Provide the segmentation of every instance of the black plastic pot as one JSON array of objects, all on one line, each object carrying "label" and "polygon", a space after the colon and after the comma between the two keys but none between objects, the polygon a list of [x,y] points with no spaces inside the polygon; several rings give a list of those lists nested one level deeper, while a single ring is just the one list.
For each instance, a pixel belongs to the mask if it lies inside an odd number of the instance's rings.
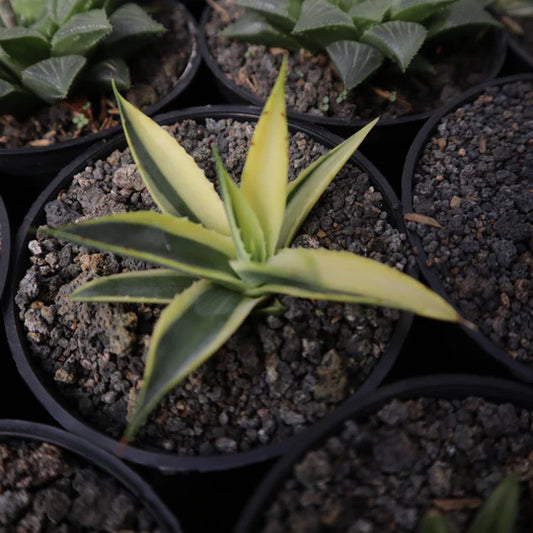
[{"label": "black plastic pot", "polygon": [[0,196],[0,299],[2,298],[10,264],[11,240],[11,230],[7,211],[4,202]]},{"label": "black plastic pot", "polygon": [[[396,146],[400,144],[409,143],[416,134],[424,122],[432,115],[433,111],[428,111],[403,116],[398,118],[382,118],[365,141],[364,151],[375,148],[377,156],[382,156],[384,145]],[[212,13],[212,7],[206,7],[200,19],[199,46],[203,59],[213,76],[220,92],[228,102],[238,104],[247,103],[259,106],[264,105],[264,101],[237,85],[225,75],[210,52],[206,38],[205,26]],[[360,119],[347,121],[339,118],[316,116],[289,109],[287,113],[290,118],[300,121],[319,125],[325,127],[343,137],[347,137],[366,124],[368,120]],[[505,60],[506,46],[504,35],[502,31],[494,31],[495,51],[492,64],[487,78],[491,79],[497,76],[501,69]]]},{"label": "black plastic pot", "polygon": [[[50,180],[63,167],[96,142],[111,138],[115,134],[121,131],[121,126],[117,125],[97,133],[93,133],[44,147],[26,147],[14,149],[0,149],[0,172],[12,176],[47,176]],[[184,8],[188,21],[188,30],[193,38],[191,55],[186,66],[181,75],[177,84],[169,93],[156,103],[147,107],[144,111],[147,115],[152,116],[165,110],[185,94],[189,88],[201,64],[201,57],[198,47],[198,28],[193,16]],[[176,0],[165,0],[165,4],[176,5]]]},{"label": "black plastic pot", "polygon": [[[14,299],[19,283],[29,266],[27,244],[33,237],[27,229],[37,227],[44,222],[43,206],[72,180],[72,176],[97,160],[104,158],[116,149],[124,149],[127,143],[122,135],[106,144],[94,147],[67,166],[39,196],[28,213],[17,236],[15,257],[9,297],[6,302],[5,318],[8,341],[19,371],[30,388],[50,414],[65,428],[113,453],[117,451],[117,442],[83,422],[54,388],[51,378],[43,374],[36,359],[30,353]],[[121,456],[127,460],[169,472],[184,471],[213,471],[234,468],[271,459],[291,448],[295,439],[291,438],[282,442],[231,455],[204,457],[181,457],[154,449],[129,446],[121,450]],[[201,122],[208,118],[221,119],[230,117],[240,121],[256,121],[260,110],[238,106],[207,106],[169,113],[155,118],[162,124],[170,124],[186,119],[192,119]],[[359,390],[359,394],[375,389],[382,381],[394,363],[406,337],[412,321],[412,314],[401,313],[387,350],[376,364],[370,375]],[[375,188],[382,193],[392,224],[403,230],[404,226],[400,213],[400,204],[387,182],[366,158],[357,153],[350,161],[368,173]],[[324,130],[306,125],[289,124],[289,130],[303,132],[327,147],[333,147],[343,140]]]},{"label": "black plastic pot", "polygon": [[495,378],[456,374],[457,375],[443,374],[408,379],[385,386],[363,397],[354,398],[345,404],[328,419],[321,422],[301,435],[299,440],[286,455],[281,458],[265,477],[247,504],[235,529],[235,533],[249,533],[260,531],[263,514],[275,492],[280,487],[295,465],[306,452],[317,447],[337,431],[346,420],[354,420],[360,422],[394,398],[402,400],[424,397],[443,398],[448,400],[465,398],[469,396],[479,396],[495,402],[510,402],[518,406],[533,409],[533,394],[530,388],[511,381]]},{"label": "black plastic pot", "polygon": [[[442,118],[457,108],[476,99],[488,87],[502,85],[522,80],[533,81],[533,74],[520,74],[498,79],[482,84],[467,91],[445,107],[441,109],[423,126],[410,147],[404,166],[402,180],[402,203],[404,214],[413,213],[413,200],[412,195],[414,171],[421,152]],[[512,375],[525,382],[533,383],[533,370],[512,358],[506,351],[498,346],[480,331],[462,326],[464,331],[491,357],[508,368]],[[445,298],[450,304],[454,304],[434,270],[427,266],[427,256],[423,248],[422,242],[417,233],[408,229],[408,236],[417,256],[417,260],[423,276],[427,281],[433,290]]]},{"label": "black plastic pot", "polygon": [[110,475],[132,494],[147,510],[164,533],[178,533],[182,530],[175,517],[146,482],[136,473],[117,458],[82,439],[65,431],[51,426],[24,421],[14,420],[0,420],[0,442],[10,439],[19,439],[23,441],[34,441],[50,443],[77,456],[80,460],[96,467]]}]

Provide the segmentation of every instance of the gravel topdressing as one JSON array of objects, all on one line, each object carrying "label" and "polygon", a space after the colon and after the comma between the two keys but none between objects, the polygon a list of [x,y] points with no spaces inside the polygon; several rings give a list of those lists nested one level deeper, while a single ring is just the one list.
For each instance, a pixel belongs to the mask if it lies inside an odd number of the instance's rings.
[{"label": "gravel topdressing", "polygon": [[[166,397],[139,435],[138,440],[183,455],[226,454],[282,440],[319,418],[359,387],[386,349],[399,313],[395,311],[351,304],[329,303],[284,297],[280,299],[287,309],[282,316],[251,316],[226,345]],[[143,268],[143,264],[38,235],[29,245],[33,265],[23,278],[16,299],[32,352],[74,410],[79,412],[86,421],[114,437],[120,437],[136,396],[152,327],[161,310],[158,306],[91,304],[71,301],[67,296],[86,280],[124,270]],[[302,246],[350,250],[403,269],[413,258],[406,254],[406,237],[388,224],[380,195],[369,183],[367,175],[351,165],[341,172],[309,217],[294,244]],[[127,151],[114,153],[75,177],[73,184],[45,207],[48,225],[55,226],[80,219],[129,210],[156,208]],[[170,128],[211,179],[215,174],[210,145],[216,142],[229,173],[239,177],[254,125],[226,120],[207,120],[206,127],[187,120]],[[325,149],[299,132],[290,138],[291,177],[295,176]]]},{"label": "gravel topdressing", "polygon": [[413,200],[415,211],[435,219],[443,228],[411,223],[410,227],[420,235],[428,261],[463,315],[514,358],[533,367],[533,149],[533,83],[518,82],[488,89],[473,102],[464,105],[444,117],[424,149],[415,169]]}]

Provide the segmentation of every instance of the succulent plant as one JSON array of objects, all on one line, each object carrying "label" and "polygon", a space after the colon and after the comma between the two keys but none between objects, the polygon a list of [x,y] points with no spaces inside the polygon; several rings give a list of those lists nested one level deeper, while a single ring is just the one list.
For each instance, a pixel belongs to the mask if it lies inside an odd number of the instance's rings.
[{"label": "succulent plant", "polygon": [[244,41],[249,43],[297,50],[303,48],[313,53],[327,53],[343,80],[347,90],[354,88],[391,59],[404,73],[409,67],[427,70],[428,64],[423,57],[423,45],[428,41],[440,38],[454,30],[464,30],[472,27],[497,26],[499,22],[486,11],[482,0],[270,0],[234,0],[237,5],[246,8],[245,14],[223,31],[223,36]]},{"label": "succulent plant", "polygon": [[130,74],[125,58],[151,39],[164,31],[163,26],[156,22],[139,6],[133,3],[119,5],[111,0],[10,0],[3,0],[0,16],[0,112],[19,113],[35,107],[36,102],[51,104],[67,98],[76,85],[92,85],[110,87],[111,79],[123,90],[130,86]]},{"label": "succulent plant", "polygon": [[172,136],[116,93],[123,125],[129,146],[146,186],[162,213],[145,211],[117,214],[47,230],[51,235],[149,262],[164,268],[118,274],[91,281],[75,291],[70,297],[81,301],[134,302],[168,304],[154,328],[141,389],[124,438],[130,439],[164,395],[215,352],[230,337],[253,310],[267,307],[276,293],[298,297],[373,304],[399,308],[442,320],[462,321],[456,311],[439,296],[411,277],[383,264],[349,252],[288,247],[300,226],[320,196],[374,125],[375,120],[314,162],[294,180],[288,184],[288,129],[285,111],[284,88],[286,64],[284,59],[278,79],[258,121],[247,156],[239,187],[227,173],[215,147],[213,147],[221,192],[221,198],[203,172]]},{"label": "succulent plant", "polygon": [[[511,533],[513,532],[518,512],[518,503],[520,491],[520,486],[518,474],[511,474],[502,480],[494,490],[476,514],[470,526],[465,533]],[[455,533],[444,517],[439,513],[435,511],[430,511],[422,520],[417,530],[417,533]]]}]

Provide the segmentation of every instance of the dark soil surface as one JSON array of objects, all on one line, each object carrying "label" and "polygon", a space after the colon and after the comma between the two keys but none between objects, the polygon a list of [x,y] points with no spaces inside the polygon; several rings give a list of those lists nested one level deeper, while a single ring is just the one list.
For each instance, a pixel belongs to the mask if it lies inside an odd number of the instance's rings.
[{"label": "dark soil surface", "polygon": [[415,171],[414,182],[414,211],[433,218],[443,227],[437,228],[426,225],[410,223],[410,227],[420,235],[428,261],[450,295],[457,304],[461,313],[514,358],[533,367],[533,322],[532,318],[533,296],[533,84],[520,82],[489,89],[473,102],[464,105],[444,118],[423,151]]},{"label": "dark soil surface", "polygon": [[[483,37],[479,34],[467,37],[468,43],[463,38],[426,46],[425,55],[435,67],[435,75],[406,77],[392,64],[345,95],[343,83],[326,57],[320,55],[313,57],[305,52],[293,52],[289,54],[286,94],[288,106],[297,111],[315,116],[340,118],[345,120],[374,118],[380,114],[384,119],[433,110],[455,97],[466,89],[484,80],[491,66],[495,44],[488,35]],[[264,100],[268,96],[278,74],[282,58],[282,51],[221,38],[218,33],[229,24],[229,20],[236,20],[241,12],[228,0],[220,0],[205,28],[208,46],[219,67],[227,77],[242,89]],[[220,12],[221,6],[226,12]]]},{"label": "dark soil surface", "polygon": [[[386,349],[399,313],[370,307],[281,297],[287,309],[282,316],[251,316],[225,346],[166,397],[139,435],[139,440],[184,455],[226,454],[245,450],[284,439],[322,416],[355,390],[366,378]],[[87,421],[116,438],[120,436],[138,390],[151,330],[161,308],[155,306],[73,303],[67,296],[88,279],[122,270],[143,268],[140,263],[39,236],[29,245],[33,265],[23,279],[16,299],[34,356],[40,359],[44,370],[53,377],[62,393]],[[405,236],[388,224],[380,195],[369,183],[367,174],[349,166],[341,172],[311,214],[294,243],[301,246],[346,249],[404,269],[407,260]],[[116,152],[75,177],[73,185],[46,206],[47,222],[50,226],[121,211],[155,208],[127,152]],[[186,120],[171,129],[212,180],[216,176],[210,146],[215,141],[231,175],[239,176],[255,124],[208,120],[205,127]],[[323,152],[324,148],[300,133],[291,136],[291,174],[292,178]]]},{"label": "dark soil surface", "polygon": [[53,532],[57,533],[90,532],[152,532],[159,531],[153,519],[137,500],[114,479],[90,466],[80,464],[79,460],[49,443],[25,442],[9,440],[0,443],[0,532],[7,533]]},{"label": "dark soil surface", "polygon": [[[26,146],[46,146],[104,130],[119,124],[119,115],[112,94],[83,94],[81,87],[77,95],[67,101],[43,108],[32,116],[22,119],[18,119],[11,115],[0,115],[0,148],[20,148]],[[168,29],[163,36],[144,48],[135,57],[127,60],[131,72],[132,86],[126,93],[127,99],[135,105],[143,109],[157,102],[166,95],[177,85],[190,57],[192,48],[192,38],[187,25],[188,21],[183,6],[177,2],[174,9],[167,8],[150,11],[151,15]],[[80,112],[90,122],[80,130],[73,120]],[[87,111],[82,108],[88,101],[91,105]],[[154,1],[152,5],[157,6],[160,2]]]},{"label": "dark soil surface", "polygon": [[533,454],[532,413],[505,403],[500,405],[472,397],[465,400],[438,400],[425,398],[403,402],[393,400],[363,423],[346,422],[342,430],[328,439],[325,444],[307,453],[294,469],[266,513],[264,532],[274,533],[279,531],[296,532],[348,531],[354,533],[412,532],[425,513],[432,508],[442,511],[460,533],[482,502],[508,473],[519,472],[523,483],[520,521],[515,533],[529,533],[533,514],[530,462]]}]

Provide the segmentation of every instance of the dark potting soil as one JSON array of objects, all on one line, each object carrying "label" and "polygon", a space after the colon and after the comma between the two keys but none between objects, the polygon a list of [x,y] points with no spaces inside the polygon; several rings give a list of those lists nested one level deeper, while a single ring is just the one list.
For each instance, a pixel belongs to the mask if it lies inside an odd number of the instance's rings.
[{"label": "dark potting soil", "polygon": [[153,519],[137,500],[113,478],[91,466],[81,463],[79,459],[52,444],[13,440],[0,441],[0,529],[1,533],[40,532],[70,533],[75,532],[115,532],[119,531],[154,532],[159,530]]},{"label": "dark potting soil", "polygon": [[[119,114],[112,94],[83,94],[81,87],[79,94],[64,102],[43,108],[30,117],[18,119],[12,115],[0,115],[0,148],[21,148],[25,146],[46,146],[98,132],[117,125],[119,121]],[[125,95],[130,102],[143,109],[159,101],[177,85],[191,55],[193,38],[189,31],[183,5],[176,3],[173,8],[162,7],[157,0],[151,3],[156,9],[150,11],[151,16],[167,28],[166,33],[127,61],[131,72],[132,86]],[[90,122],[80,129],[73,120],[81,113]],[[89,109],[83,109],[87,102],[91,103]]]},{"label": "dark potting soil", "polygon": [[265,513],[264,532],[274,533],[280,531],[303,533],[329,531],[357,533],[413,532],[424,514],[433,508],[443,513],[458,532],[462,532],[481,504],[508,473],[519,472],[524,486],[520,506],[520,518],[516,533],[528,533],[533,519],[533,512],[530,462],[533,456],[533,417],[531,412],[506,403],[498,405],[479,398],[471,397],[464,400],[421,399],[406,401],[393,400],[360,424],[350,420],[322,445],[308,452],[295,466]]},{"label": "dark potting soil", "polygon": [[[216,354],[169,394],[138,436],[139,440],[182,455],[203,455],[235,452],[282,440],[324,415],[362,383],[386,348],[399,313],[365,306],[281,297],[287,309],[282,316],[252,316]],[[32,266],[23,279],[16,299],[33,353],[70,403],[86,420],[112,436],[120,437],[137,394],[151,331],[160,310],[158,306],[91,304],[70,301],[69,293],[91,278],[124,270],[143,268],[141,263],[40,236],[30,244]],[[405,236],[388,224],[380,195],[369,184],[367,175],[353,166],[342,170],[315,208],[295,240],[295,245],[349,250],[404,269],[407,261]],[[47,222],[52,227],[79,219],[129,210],[155,209],[127,150],[123,153],[116,152],[75,177],[73,185],[46,206]],[[187,120],[170,128],[212,180],[216,175],[210,146],[215,141],[231,174],[239,177],[255,124],[208,120],[205,127]],[[324,147],[300,133],[291,136],[290,155],[292,178],[324,152]]]},{"label": "dark potting soil", "polygon": [[[288,60],[288,76],[286,86],[287,105],[294,110],[316,116],[340,118],[345,120],[374,118],[379,115],[385,118],[392,118],[414,113],[430,111],[452,99],[466,89],[485,80],[496,48],[489,35],[472,35],[467,44],[463,38],[427,47],[425,54],[435,68],[435,74],[426,76],[405,76],[392,64],[345,95],[344,85],[330,62],[322,55],[312,56],[306,52],[290,52]],[[282,50],[258,46],[222,38],[219,33],[243,12],[229,0],[219,0],[205,28],[208,47],[212,56],[226,76],[241,88],[264,100],[269,94],[278,74],[282,59]]]},{"label": "dark potting soil", "polygon": [[514,358],[533,367],[533,284],[533,84],[518,82],[488,89],[473,102],[464,105],[443,118],[424,150],[415,169],[413,200],[415,212],[434,218],[442,227],[438,228],[410,222],[410,227],[420,235],[429,263],[458,307],[461,313]]}]

